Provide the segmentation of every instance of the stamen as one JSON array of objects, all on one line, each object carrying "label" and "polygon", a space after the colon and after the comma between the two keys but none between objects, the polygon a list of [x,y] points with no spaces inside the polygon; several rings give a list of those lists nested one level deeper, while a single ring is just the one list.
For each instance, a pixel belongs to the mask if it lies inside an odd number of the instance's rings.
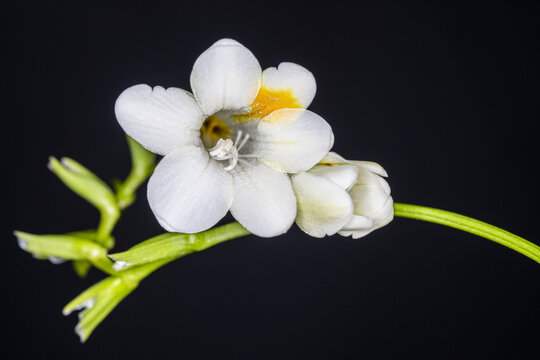
[{"label": "stamen", "polygon": [[257,158],[260,156],[257,154],[243,154],[239,155],[239,158]]},{"label": "stamen", "polygon": [[240,130],[238,130],[234,144],[234,145],[236,148],[241,137],[243,132]]},{"label": "stamen", "polygon": [[[251,154],[239,155],[239,151],[244,147],[250,138],[250,134],[245,134],[242,130],[238,130],[236,136],[234,143],[231,139],[225,139],[221,138],[217,141],[216,145],[208,150],[210,155],[212,159],[216,160],[221,161],[229,160],[229,164],[224,168],[227,171],[234,169],[241,157],[242,158],[254,158],[258,156]],[[241,162],[246,164],[246,159]]]},{"label": "stamen", "polygon": [[228,160],[230,161],[229,165],[224,170],[228,171],[232,170],[236,165],[238,161],[238,151],[230,138],[225,140],[221,138],[213,148],[209,149],[209,153],[212,158],[219,161]]},{"label": "stamen", "polygon": [[239,161],[238,157],[233,157],[235,158],[231,158],[229,165],[224,168],[227,171],[231,171],[229,170],[235,169],[233,168],[237,165],[238,159]]},{"label": "stamen", "polygon": [[242,139],[241,143],[237,146],[237,150],[240,151],[242,148],[247,142],[250,137],[249,133],[248,135],[247,133],[243,139]]}]

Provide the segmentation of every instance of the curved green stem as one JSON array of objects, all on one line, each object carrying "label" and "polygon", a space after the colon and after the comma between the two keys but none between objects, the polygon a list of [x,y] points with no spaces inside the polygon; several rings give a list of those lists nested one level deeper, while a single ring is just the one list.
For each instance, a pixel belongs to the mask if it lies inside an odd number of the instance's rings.
[{"label": "curved green stem", "polygon": [[480,236],[498,243],[524,255],[539,263],[540,263],[540,247],[535,244],[530,242],[525,239],[497,227],[475,219],[466,216],[443,210],[427,207],[415,205],[398,203],[394,203],[395,216],[425,221],[439,224],[454,228]]},{"label": "curved green stem", "polygon": [[135,194],[140,185],[142,185],[154,171],[156,164],[156,155],[146,150],[134,140],[128,136],[127,139],[130,151],[132,166],[131,170],[126,180],[122,182],[118,181],[115,185],[118,205],[120,209],[124,209],[131,205],[135,200],[136,195]]},{"label": "curved green stem", "polygon": [[109,250],[114,247],[114,238],[111,237],[111,234],[119,219],[121,215],[119,208],[111,208],[100,212],[100,221],[96,233],[96,242],[103,246]]},{"label": "curved green stem", "polygon": [[162,234],[142,242],[123,252],[109,255],[109,257],[116,262],[115,266],[118,270],[130,268],[134,266],[139,266],[157,261],[168,260],[172,261],[193,252],[205,250],[207,248],[225,241],[241,237],[251,233],[243,227],[237,222],[233,222],[228,224],[217,227],[195,234],[167,233]]},{"label": "curved green stem", "polygon": [[90,263],[105,273],[109,275],[114,276],[118,274],[116,270],[113,267],[113,263],[108,257],[99,255],[100,256],[93,257],[90,259]]}]

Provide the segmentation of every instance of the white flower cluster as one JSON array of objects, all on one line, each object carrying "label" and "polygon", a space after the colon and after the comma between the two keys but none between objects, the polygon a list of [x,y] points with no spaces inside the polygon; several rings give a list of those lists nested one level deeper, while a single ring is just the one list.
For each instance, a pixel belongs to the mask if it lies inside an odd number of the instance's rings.
[{"label": "white flower cluster", "polygon": [[262,70],[255,56],[241,44],[231,39],[221,39],[196,59],[190,78],[192,93],[178,88],[150,87],[146,85],[135,85],[125,90],[118,98],[115,108],[116,117],[125,132],[148,150],[163,156],[148,184],[148,197],[150,206],[160,224],[170,232],[196,233],[212,227],[230,211],[247,230],[259,236],[270,237],[285,233],[295,221],[308,234],[319,237],[336,233],[360,237],[392,220],[393,210],[389,186],[381,176],[386,176],[385,170],[375,163],[348,161],[333,153],[329,153],[334,141],[332,129],[323,118],[306,109],[314,98],[316,83],[312,73],[297,64],[288,63]]}]

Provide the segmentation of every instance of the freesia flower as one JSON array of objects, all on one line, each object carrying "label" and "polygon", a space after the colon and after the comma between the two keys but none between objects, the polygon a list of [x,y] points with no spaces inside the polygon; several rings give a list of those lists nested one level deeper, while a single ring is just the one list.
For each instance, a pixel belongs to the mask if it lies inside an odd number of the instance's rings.
[{"label": "freesia flower", "polygon": [[393,200],[390,194],[390,187],[383,178],[387,176],[386,171],[379,165],[373,162],[346,160],[336,153],[331,152],[309,171],[299,173],[292,176],[292,181],[298,204],[296,223],[306,233],[315,237],[322,237],[337,233],[357,239],[389,223],[393,218]]},{"label": "freesia flower", "polygon": [[190,78],[193,94],[178,88],[150,87],[146,85],[136,85],[125,90],[116,101],[115,109],[116,117],[126,133],[147,149],[164,157],[156,168],[148,184],[148,197],[151,208],[160,224],[170,232],[196,233],[212,227],[229,211],[247,229],[257,235],[265,237],[275,236],[287,231],[294,221],[296,214],[296,200],[288,173],[296,173],[308,170],[324,157],[333,145],[333,133],[326,121],[314,113],[306,110],[315,95],[316,85],[313,75],[303,67],[292,63],[282,63],[276,68],[269,68],[263,71],[254,55],[240,43],[230,39],[222,39],[211,46],[195,62]]}]

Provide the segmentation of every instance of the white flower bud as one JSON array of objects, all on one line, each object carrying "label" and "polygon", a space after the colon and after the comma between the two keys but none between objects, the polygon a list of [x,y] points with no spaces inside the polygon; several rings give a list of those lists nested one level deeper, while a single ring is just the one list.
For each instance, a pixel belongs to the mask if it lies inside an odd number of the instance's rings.
[{"label": "white flower bud", "polygon": [[314,237],[321,237],[338,233],[343,236],[351,236],[356,239],[362,237],[375,230],[389,223],[393,218],[393,201],[390,195],[390,187],[382,177],[387,175],[384,169],[376,163],[360,161],[348,161],[335,153],[331,152],[315,166],[306,172],[300,173],[292,176],[292,181],[297,199],[298,210],[296,220],[297,225],[305,232]]}]

